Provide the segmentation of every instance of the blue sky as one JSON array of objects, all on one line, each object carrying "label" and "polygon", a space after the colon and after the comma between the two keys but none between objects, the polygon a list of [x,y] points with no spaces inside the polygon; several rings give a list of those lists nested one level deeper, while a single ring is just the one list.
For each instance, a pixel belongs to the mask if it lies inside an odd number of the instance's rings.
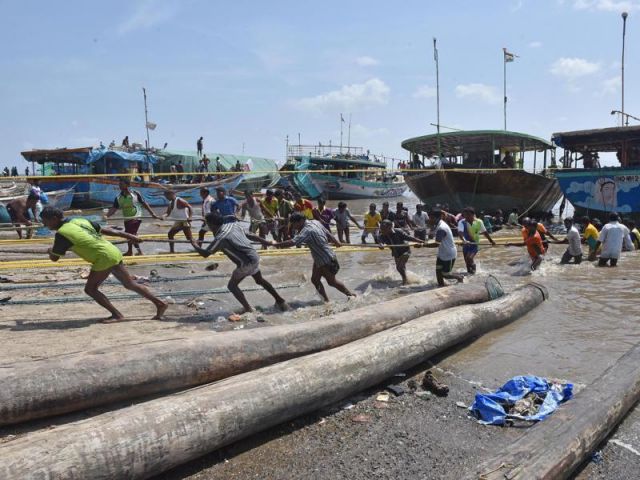
[{"label": "blue sky", "polygon": [[148,89],[150,120],[159,125],[151,137],[152,145],[194,150],[197,136],[205,137],[205,150],[232,153],[245,153],[284,160],[286,135],[296,142],[299,132],[303,143],[340,142],[340,113],[352,115],[352,143],[386,155],[407,158],[400,145],[403,139],[435,131],[435,73],[431,39],[437,36],[439,45],[442,124],[463,129],[502,129],[502,47],[520,56],[508,66],[509,129],[548,138],[555,131],[614,126],[616,121],[609,111],[620,108],[620,79],[621,11],[627,10],[626,110],[640,117],[640,0],[568,0],[332,1],[219,1],[193,0],[75,1],[0,0],[3,15],[0,21],[0,132],[0,165],[26,166],[18,153],[24,149],[83,146],[120,140],[126,135],[137,142],[144,139],[143,85]]}]

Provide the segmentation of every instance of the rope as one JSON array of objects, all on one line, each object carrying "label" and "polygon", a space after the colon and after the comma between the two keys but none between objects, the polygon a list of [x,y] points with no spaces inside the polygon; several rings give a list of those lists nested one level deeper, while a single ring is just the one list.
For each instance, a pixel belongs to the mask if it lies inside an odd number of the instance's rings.
[{"label": "rope", "polygon": [[[4,305],[31,305],[54,304],[84,302],[93,302],[93,298],[86,296],[80,297],[58,297],[40,298],[25,300],[14,300],[10,299],[0,304]],[[181,297],[186,296],[200,296],[205,295],[229,293],[229,290],[225,287],[203,290],[192,290],[169,292],[161,292],[163,296]],[[124,300],[140,298],[139,294],[115,294],[109,296],[109,300]],[[301,283],[295,284],[291,283],[289,284],[275,285],[274,288],[278,289],[297,288],[301,286]],[[255,286],[242,289],[244,292],[262,290],[262,286]]]}]

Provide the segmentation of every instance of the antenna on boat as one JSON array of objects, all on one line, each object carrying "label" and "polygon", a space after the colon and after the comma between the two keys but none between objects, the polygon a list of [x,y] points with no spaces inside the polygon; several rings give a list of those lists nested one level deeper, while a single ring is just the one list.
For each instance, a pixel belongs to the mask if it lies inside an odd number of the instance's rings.
[{"label": "antenna on boat", "polygon": [[146,138],[147,136],[146,142],[146,146],[147,150],[150,149],[149,127],[148,115],[147,102],[147,98],[146,91],[145,87],[142,87],[144,100],[145,118]]},{"label": "antenna on boat", "polygon": [[351,122],[351,112],[349,115],[348,132],[348,141],[347,154],[351,153],[350,152],[350,140]]},{"label": "antenna on boat", "polygon": [[626,22],[628,15],[627,11],[621,14],[623,21],[622,44],[621,74],[621,126],[629,126],[629,118],[627,115],[625,123],[624,90],[624,64],[625,44],[626,26]]},{"label": "antenna on boat", "polygon": [[509,52],[508,52],[506,48],[503,48],[503,81],[504,103],[504,130],[507,131],[507,87],[506,74],[507,70],[506,67],[507,63],[515,61],[513,60],[518,56],[514,54]]},{"label": "antenna on boat", "polygon": [[342,153],[343,139],[343,125],[345,122],[345,121],[341,112],[340,115],[340,154]]},{"label": "antenna on boat", "polygon": [[439,83],[439,63],[437,45],[437,40],[434,36],[433,40],[434,58],[436,69],[436,94],[437,116],[437,150],[438,158],[440,161],[441,155],[440,132],[440,106]]}]

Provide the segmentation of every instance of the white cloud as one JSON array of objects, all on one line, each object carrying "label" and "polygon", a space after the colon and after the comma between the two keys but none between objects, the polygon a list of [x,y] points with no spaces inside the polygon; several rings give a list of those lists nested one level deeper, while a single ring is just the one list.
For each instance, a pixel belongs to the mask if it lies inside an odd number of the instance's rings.
[{"label": "white cloud", "polygon": [[621,77],[620,75],[607,79],[602,82],[602,90],[601,92],[603,95],[608,94],[614,94],[618,92],[621,86]]},{"label": "white cloud", "polygon": [[436,96],[437,92],[436,88],[428,85],[423,85],[419,87],[418,87],[414,93],[412,94],[413,98],[432,98]]},{"label": "white cloud", "polygon": [[358,138],[371,138],[386,135],[390,132],[388,129],[383,127],[379,128],[369,128],[360,124],[352,125],[351,131],[352,139],[355,137]]},{"label": "white cloud", "polygon": [[542,42],[538,41],[533,41],[528,44],[528,46],[531,48],[539,48],[543,46]]},{"label": "white cloud", "polygon": [[501,96],[495,87],[479,83],[472,83],[466,84],[457,85],[455,89],[456,96],[459,98],[469,98],[483,101],[490,104],[494,104],[500,102]]},{"label": "white cloud", "polygon": [[380,62],[376,59],[372,57],[368,56],[360,56],[355,59],[355,63],[360,66],[363,67],[377,66]]},{"label": "white cloud", "polygon": [[569,79],[569,80],[593,74],[600,70],[600,64],[587,61],[587,60],[579,58],[570,58],[562,57],[557,60],[551,65],[550,72],[554,75]]},{"label": "white cloud", "polygon": [[377,78],[372,78],[363,83],[342,86],[340,89],[321,94],[316,96],[303,98],[294,102],[294,105],[301,109],[313,111],[320,110],[333,109],[354,110],[358,108],[367,107],[378,105],[384,105],[388,103],[390,88],[381,80]]},{"label": "white cloud", "polygon": [[127,17],[116,29],[121,36],[136,30],[140,30],[149,29],[167,21],[174,17],[177,13],[179,8],[178,2],[170,2],[167,0],[139,0],[135,5],[134,11],[130,13]]},{"label": "white cloud", "polygon": [[640,10],[640,0],[574,0],[573,5],[575,9],[582,10],[593,10],[615,12],[619,12],[635,10]]}]

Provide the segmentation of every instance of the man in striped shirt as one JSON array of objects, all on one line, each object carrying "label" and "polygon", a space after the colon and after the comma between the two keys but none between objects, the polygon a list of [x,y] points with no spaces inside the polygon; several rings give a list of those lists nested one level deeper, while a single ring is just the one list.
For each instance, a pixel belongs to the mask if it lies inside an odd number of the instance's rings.
[{"label": "man in striped shirt", "polygon": [[255,234],[245,233],[238,222],[225,223],[225,219],[219,212],[211,212],[204,217],[214,236],[214,241],[206,248],[202,248],[192,239],[192,245],[197,252],[205,258],[218,251],[222,251],[236,266],[227,285],[229,290],[242,305],[243,309],[240,314],[254,311],[239,287],[239,283],[248,276],[252,276],[255,282],[266,290],[276,300],[276,306],[284,312],[288,307],[285,301],[268,281],[262,277],[259,266],[259,256],[249,241],[266,242]]},{"label": "man in striped shirt", "polygon": [[321,280],[324,277],[328,284],[349,297],[357,296],[335,277],[340,268],[336,255],[329,246],[329,241],[337,247],[342,246],[333,235],[316,220],[308,220],[302,212],[295,212],[290,217],[290,225],[298,233],[293,239],[282,242],[270,242],[266,245],[282,247],[300,246],[304,244],[308,247],[314,261],[313,266],[311,281],[325,302],[329,300]]}]

